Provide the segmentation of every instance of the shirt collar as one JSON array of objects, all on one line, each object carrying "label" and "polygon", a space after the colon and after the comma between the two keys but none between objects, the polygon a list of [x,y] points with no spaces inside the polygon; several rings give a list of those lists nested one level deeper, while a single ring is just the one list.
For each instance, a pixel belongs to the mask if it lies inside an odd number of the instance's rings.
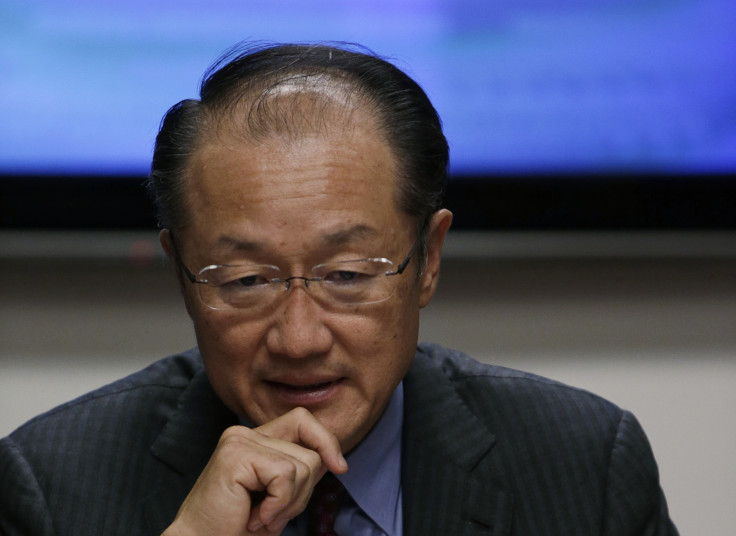
[{"label": "shirt collar", "polygon": [[403,384],[401,382],[393,394],[385,411],[375,426],[356,448],[346,456],[349,467],[348,473],[337,476],[360,509],[368,516],[387,534],[393,534],[395,527],[401,527],[401,490],[400,486],[401,444],[404,402],[403,397]]}]

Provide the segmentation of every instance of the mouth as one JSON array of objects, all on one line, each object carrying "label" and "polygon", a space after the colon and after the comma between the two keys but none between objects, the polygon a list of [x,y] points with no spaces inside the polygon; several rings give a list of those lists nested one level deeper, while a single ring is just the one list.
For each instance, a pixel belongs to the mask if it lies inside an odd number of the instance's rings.
[{"label": "mouth", "polygon": [[344,381],[343,377],[336,379],[306,383],[271,381],[267,381],[266,383],[275,396],[283,403],[295,407],[299,406],[308,408],[327,403],[336,396]]}]

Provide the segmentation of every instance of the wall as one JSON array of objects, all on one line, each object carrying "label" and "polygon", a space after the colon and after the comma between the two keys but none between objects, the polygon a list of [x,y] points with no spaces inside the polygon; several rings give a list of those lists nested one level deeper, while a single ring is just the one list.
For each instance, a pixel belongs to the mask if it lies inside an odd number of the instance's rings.
[{"label": "wall", "polygon": [[[736,244],[734,236],[593,235],[565,236],[491,235],[450,235],[437,299],[423,312],[421,337],[464,350],[481,360],[528,370],[592,390],[635,412],[647,432],[657,456],[672,515],[683,534],[728,535],[736,524],[736,511],[732,505],[736,492],[736,429],[733,416],[736,400]],[[148,235],[61,235],[0,233],[0,435],[4,435],[34,414],[141,367],[151,361],[194,344],[190,323],[181,304],[173,275],[154,247],[155,237]]]}]

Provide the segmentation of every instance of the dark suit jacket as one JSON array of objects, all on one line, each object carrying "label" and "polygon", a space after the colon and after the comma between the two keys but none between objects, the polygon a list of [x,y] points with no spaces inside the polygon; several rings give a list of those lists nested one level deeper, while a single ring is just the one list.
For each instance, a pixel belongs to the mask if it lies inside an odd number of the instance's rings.
[{"label": "dark suit jacket", "polygon": [[[525,373],[476,363],[463,355],[434,345],[421,345],[406,380],[402,478],[405,535],[654,535],[675,534],[659,484],[656,464],[645,436],[634,416],[591,394]],[[159,361],[144,370],[37,417],[0,442],[0,534],[9,535],[98,536],[160,534],[171,521],[212,452],[223,429],[238,420],[217,398],[208,382],[197,350]]]}]

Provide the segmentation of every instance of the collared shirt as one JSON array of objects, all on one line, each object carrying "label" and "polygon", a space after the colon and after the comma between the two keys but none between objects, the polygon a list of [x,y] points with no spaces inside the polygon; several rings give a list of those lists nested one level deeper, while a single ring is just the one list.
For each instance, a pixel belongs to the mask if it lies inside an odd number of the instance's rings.
[{"label": "collared shirt", "polygon": [[[336,477],[342,482],[349,494],[339,512],[335,524],[335,532],[340,535],[361,536],[402,536],[401,474],[401,443],[403,420],[403,384],[399,384],[382,416],[372,430],[363,440],[346,458],[349,468],[348,473]],[[283,536],[298,536],[306,534],[306,514],[302,514],[293,520],[283,532]]]}]

